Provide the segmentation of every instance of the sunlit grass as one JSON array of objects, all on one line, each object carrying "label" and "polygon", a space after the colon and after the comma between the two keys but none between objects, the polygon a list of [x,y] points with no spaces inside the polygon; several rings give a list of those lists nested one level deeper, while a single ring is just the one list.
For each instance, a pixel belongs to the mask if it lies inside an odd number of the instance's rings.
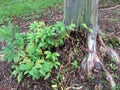
[{"label": "sunlit grass", "polygon": [[0,0],[0,22],[4,21],[5,19],[9,19],[11,17],[18,17],[30,15],[34,14],[38,14],[42,12],[44,10],[56,4],[56,3],[60,3],[64,0]]}]

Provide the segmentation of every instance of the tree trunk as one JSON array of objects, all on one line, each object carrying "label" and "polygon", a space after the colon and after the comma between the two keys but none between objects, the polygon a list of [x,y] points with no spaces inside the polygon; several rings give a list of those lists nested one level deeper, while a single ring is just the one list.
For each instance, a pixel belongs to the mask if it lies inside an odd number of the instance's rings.
[{"label": "tree trunk", "polygon": [[98,0],[65,0],[64,20],[64,24],[67,25],[72,24],[70,23],[75,23],[78,28],[79,30],[79,28],[82,29],[82,24],[85,23],[88,27],[92,29],[93,31],[92,33],[88,33],[88,35],[87,46],[90,51],[94,51],[92,52],[87,54],[89,55],[83,59],[82,66],[84,70],[88,73],[88,76],[92,75],[91,74],[91,72],[94,66],[94,60],[96,56],[95,51],[96,53],[96,36],[98,32],[98,27],[97,29],[98,23]]},{"label": "tree trunk", "polygon": [[98,23],[97,24],[98,16],[98,0],[64,0],[65,5],[64,10],[64,21],[65,25],[68,25],[72,23],[75,23],[77,27],[81,27],[84,22],[88,27],[89,27],[93,29],[94,28],[96,28]]},{"label": "tree trunk", "polygon": [[[85,24],[91,29],[94,31],[92,32],[88,32],[87,37],[87,47],[89,51],[93,51],[92,52],[88,52],[88,53],[83,59],[82,63],[82,67],[86,72],[88,76],[88,77],[92,75],[92,72],[94,68],[99,70],[102,71],[106,72],[107,79],[108,78],[109,78],[108,80],[113,88],[116,85],[113,78],[112,77],[112,76],[105,68],[102,62],[102,60],[100,60],[97,54],[96,47],[96,38],[99,31],[98,24],[98,0],[64,0],[64,19],[63,21],[65,25],[69,25],[75,23],[78,29],[78,30],[82,30],[82,25]],[[104,44],[103,45],[103,47],[107,50],[108,54],[110,53],[112,57],[114,57],[116,59],[117,63],[119,62],[120,64],[120,59],[118,54],[113,50],[109,48]],[[101,39],[101,43],[104,43],[102,41]]]}]

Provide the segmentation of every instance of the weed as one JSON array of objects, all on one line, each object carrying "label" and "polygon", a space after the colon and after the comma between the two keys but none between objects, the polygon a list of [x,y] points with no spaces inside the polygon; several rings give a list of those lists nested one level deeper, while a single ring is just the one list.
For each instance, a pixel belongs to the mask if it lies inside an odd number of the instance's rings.
[{"label": "weed", "polygon": [[73,68],[77,68],[78,67],[78,63],[75,59],[71,64]]},{"label": "weed", "polygon": [[52,69],[54,68],[57,69],[60,64],[59,60],[58,62],[59,53],[54,51],[53,48],[54,48],[64,43],[63,41],[67,34],[67,30],[73,30],[73,27],[75,27],[75,25],[63,26],[65,25],[61,22],[57,22],[55,25],[47,26],[46,26],[44,22],[35,22],[29,26],[31,31],[27,33],[20,33],[18,32],[18,28],[17,26],[13,28],[12,24],[10,22],[6,28],[6,26],[2,26],[0,29],[0,41],[4,41],[6,44],[6,46],[2,48],[2,49],[1,53],[4,54],[3,60],[5,61],[6,59],[8,62],[12,62],[14,63],[11,68],[13,69],[12,75],[16,76],[19,83],[22,80],[23,76],[32,77],[32,79],[39,79],[40,77],[44,77],[44,79],[46,79],[50,77]]}]

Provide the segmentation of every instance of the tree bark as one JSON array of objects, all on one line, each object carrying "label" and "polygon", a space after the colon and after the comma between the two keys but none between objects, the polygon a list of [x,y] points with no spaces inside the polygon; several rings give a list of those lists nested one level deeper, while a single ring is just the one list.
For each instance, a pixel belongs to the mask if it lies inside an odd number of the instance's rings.
[{"label": "tree bark", "polygon": [[98,0],[64,0],[65,5],[63,6],[65,6],[64,9],[64,24],[67,25],[72,24],[70,23],[75,23],[77,27],[81,27],[84,22],[88,27],[89,27],[93,29],[94,28],[96,28],[98,23],[97,24],[98,18]]},{"label": "tree bark", "polygon": [[[106,75],[108,79],[109,77],[108,81],[110,82],[112,88],[113,87],[116,85],[114,80],[112,76],[105,68],[102,62],[102,60],[100,60],[97,54],[96,47],[96,42],[97,34],[99,33],[98,20],[98,0],[64,0],[64,19],[63,21],[65,25],[76,24],[76,25],[78,29],[78,30],[82,30],[82,24],[86,24],[87,26],[93,30],[93,32],[88,32],[87,37],[87,47],[89,51],[93,51],[92,52],[88,52],[88,53],[83,59],[82,63],[82,67],[86,72],[88,76],[88,77],[92,75],[93,68],[94,69],[98,69],[98,70],[106,72]],[[109,52],[111,51],[112,55],[111,56],[115,58],[116,58],[117,61],[120,62],[118,54],[116,53],[115,52],[104,45],[105,49]]]},{"label": "tree bark", "polygon": [[98,21],[97,23],[98,19],[98,0],[65,0],[64,17],[64,24],[67,25],[72,24],[70,23],[75,23],[78,28],[79,30],[79,28],[82,29],[82,24],[85,23],[88,27],[92,29],[93,31],[92,33],[88,33],[87,46],[90,51],[94,51],[89,53],[88,53],[87,57],[84,58],[82,64],[83,69],[88,73],[88,76],[92,75],[91,74],[91,72],[94,66],[94,60],[96,56],[96,38],[98,31]]}]

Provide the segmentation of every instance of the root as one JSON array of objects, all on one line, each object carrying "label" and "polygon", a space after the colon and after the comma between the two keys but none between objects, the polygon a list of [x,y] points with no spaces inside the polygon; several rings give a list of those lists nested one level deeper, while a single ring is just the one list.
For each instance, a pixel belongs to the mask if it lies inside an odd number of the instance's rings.
[{"label": "root", "polygon": [[[103,64],[102,60],[100,60],[96,52],[96,36],[95,36],[91,34],[89,35],[88,36],[88,43],[87,41],[88,45],[88,53],[84,58],[81,64],[82,64],[82,67],[87,74],[88,77],[91,77],[93,72],[93,71],[102,72],[104,71],[106,75],[106,78],[110,84],[112,88],[115,87],[116,84],[113,77],[112,76],[105,68],[104,64]],[[116,59],[116,63],[119,63],[120,62],[118,54],[113,50],[104,44],[101,38],[99,36],[100,40],[101,43],[103,47],[104,45],[104,47],[108,52],[108,54],[112,56],[112,57]]]},{"label": "root", "polygon": [[112,7],[101,9],[100,10],[100,11],[111,10],[116,9],[120,7],[120,5],[117,5]]},{"label": "root", "polygon": [[88,56],[85,56],[82,62],[82,67],[85,71],[86,72],[88,77],[91,77],[93,71],[95,71],[100,72],[104,70],[104,66],[100,59],[98,58],[97,54],[93,53],[89,53]]},{"label": "root", "polygon": [[118,54],[116,53],[117,52],[105,45],[105,44],[100,36],[98,36],[100,44],[104,47],[107,52],[107,54],[113,58],[114,60],[115,58],[115,62],[118,67],[120,67],[120,58]]},{"label": "root", "polygon": [[106,78],[109,82],[112,88],[113,88],[117,85],[116,84],[113,77],[112,76],[106,69],[105,72],[107,77]]},{"label": "root", "polygon": [[107,80],[110,84],[112,88],[116,86],[116,84],[113,77],[112,76],[105,68],[104,64],[103,64],[96,54],[88,54],[88,57],[84,57],[82,64],[82,68],[86,71],[88,77],[91,77],[92,75],[92,71],[99,72],[105,72],[106,78]]},{"label": "root", "polygon": [[90,77],[92,74],[93,69],[95,69],[99,71],[102,71],[104,67],[101,61],[98,57],[96,53],[96,36],[93,35],[93,34],[89,34],[91,35],[88,35],[88,47],[89,51],[88,49],[89,52],[88,53],[84,58],[82,62],[82,67],[85,71],[86,72],[88,77]]}]

